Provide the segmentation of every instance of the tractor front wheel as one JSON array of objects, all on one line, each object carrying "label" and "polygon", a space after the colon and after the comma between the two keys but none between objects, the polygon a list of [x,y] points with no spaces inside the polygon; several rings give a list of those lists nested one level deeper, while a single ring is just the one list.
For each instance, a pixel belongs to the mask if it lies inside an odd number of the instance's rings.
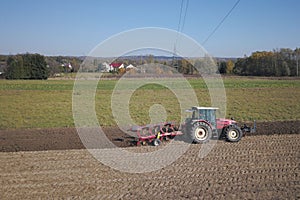
[{"label": "tractor front wheel", "polygon": [[201,122],[197,122],[192,126],[191,131],[191,138],[193,142],[198,143],[203,143],[207,142],[211,139],[212,135],[212,129],[205,123]]},{"label": "tractor front wheel", "polygon": [[232,142],[236,142],[240,141],[243,135],[243,133],[241,129],[239,127],[235,126],[229,126],[226,130],[226,137],[227,141]]}]

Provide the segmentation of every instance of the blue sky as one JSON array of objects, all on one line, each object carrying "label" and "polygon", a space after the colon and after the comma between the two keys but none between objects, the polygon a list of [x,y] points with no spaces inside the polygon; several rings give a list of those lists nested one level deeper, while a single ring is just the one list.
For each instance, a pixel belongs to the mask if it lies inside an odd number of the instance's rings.
[{"label": "blue sky", "polygon": [[[99,43],[112,36],[126,30],[144,27],[159,27],[177,30],[180,16],[181,0],[153,0],[149,1],[135,0],[47,0],[0,0],[1,5],[0,20],[1,25],[0,34],[0,54],[13,54],[29,52],[47,55],[86,55]],[[241,0],[237,6],[224,22],[203,46],[211,55],[219,57],[239,57],[257,50],[271,50],[277,48],[293,48],[300,47],[300,25],[299,20],[300,0]],[[211,33],[236,2],[238,0],[189,0],[184,26],[181,31],[201,44]]]}]

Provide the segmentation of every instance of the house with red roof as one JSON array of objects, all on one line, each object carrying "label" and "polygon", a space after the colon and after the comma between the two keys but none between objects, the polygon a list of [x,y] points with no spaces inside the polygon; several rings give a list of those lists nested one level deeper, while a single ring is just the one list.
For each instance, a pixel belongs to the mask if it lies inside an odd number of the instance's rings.
[{"label": "house with red roof", "polygon": [[114,69],[117,69],[124,68],[124,64],[119,62],[114,62],[109,65]]}]

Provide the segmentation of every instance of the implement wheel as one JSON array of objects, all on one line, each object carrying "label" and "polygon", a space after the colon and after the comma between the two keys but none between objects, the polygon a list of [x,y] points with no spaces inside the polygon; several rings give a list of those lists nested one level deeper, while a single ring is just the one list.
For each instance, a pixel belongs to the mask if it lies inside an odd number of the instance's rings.
[{"label": "implement wheel", "polygon": [[237,126],[230,126],[226,128],[226,140],[230,142],[236,142],[240,141],[243,135],[243,133],[241,129]]},{"label": "implement wheel", "polygon": [[161,143],[162,142],[158,139],[154,139],[153,142],[154,147],[155,146],[159,146]]},{"label": "implement wheel", "polygon": [[193,124],[190,134],[191,138],[194,143],[203,143],[207,142],[211,139],[212,135],[212,131],[210,127],[205,123],[201,122],[197,122]]}]

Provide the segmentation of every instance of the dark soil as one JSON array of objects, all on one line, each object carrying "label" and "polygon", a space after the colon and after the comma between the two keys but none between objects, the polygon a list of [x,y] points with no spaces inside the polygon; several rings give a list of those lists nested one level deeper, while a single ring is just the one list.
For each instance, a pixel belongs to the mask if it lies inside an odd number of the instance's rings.
[{"label": "dark soil", "polygon": [[284,134],[300,134],[300,121],[281,121],[277,122],[261,122],[257,123],[257,132],[251,135],[265,135]]},{"label": "dark soil", "polygon": [[[30,151],[56,150],[77,149],[83,149],[85,148],[80,139],[75,128],[47,128],[43,129],[34,129],[4,130],[0,130],[0,152]],[[281,121],[279,122],[261,122],[257,123],[257,132],[252,134],[247,134],[247,136],[258,135],[290,134],[300,134],[300,121]],[[120,147],[124,147],[133,146],[134,138],[126,134],[117,128],[113,127],[103,129],[107,136],[116,146]]]}]

